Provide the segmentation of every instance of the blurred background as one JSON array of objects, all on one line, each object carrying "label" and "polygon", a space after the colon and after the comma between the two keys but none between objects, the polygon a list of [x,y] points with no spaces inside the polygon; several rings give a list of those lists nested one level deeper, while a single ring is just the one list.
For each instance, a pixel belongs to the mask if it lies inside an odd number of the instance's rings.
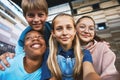
[{"label": "blurred background", "polygon": [[[120,73],[120,0],[47,0],[49,9],[49,15],[47,21],[51,22],[54,17],[55,16],[59,13],[62,12],[74,15],[75,21],[80,17],[84,15],[92,16],[96,23],[96,27],[97,33],[100,37],[105,38],[110,44],[112,51],[115,52],[115,53],[117,57],[115,65]],[[8,51],[13,52],[20,34],[26,27],[28,25],[22,14],[21,4],[21,0],[0,0],[0,55],[5,52]]]}]

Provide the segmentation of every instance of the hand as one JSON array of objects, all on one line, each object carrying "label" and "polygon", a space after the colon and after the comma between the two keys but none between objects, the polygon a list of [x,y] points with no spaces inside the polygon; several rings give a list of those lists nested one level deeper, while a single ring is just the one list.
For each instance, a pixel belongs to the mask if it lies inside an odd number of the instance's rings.
[{"label": "hand", "polygon": [[90,51],[88,50],[83,50],[83,54],[84,54],[83,58],[83,62],[87,61],[93,63],[92,57]]},{"label": "hand", "polygon": [[103,41],[103,43],[105,43],[110,49],[111,47],[109,42]]},{"label": "hand", "polygon": [[[6,58],[8,57],[11,58],[12,58],[16,55],[14,53],[6,52],[7,53],[3,53],[0,57],[0,61],[4,62],[2,63],[5,64],[6,67],[9,67],[10,65],[7,60]],[[5,68],[0,62],[0,70],[5,70]]]}]

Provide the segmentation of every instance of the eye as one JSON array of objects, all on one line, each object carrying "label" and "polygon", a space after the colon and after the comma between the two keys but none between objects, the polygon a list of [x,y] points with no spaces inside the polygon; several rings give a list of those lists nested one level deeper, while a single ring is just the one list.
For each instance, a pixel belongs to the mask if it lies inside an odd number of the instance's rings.
[{"label": "eye", "polygon": [[58,27],[54,30],[58,30],[58,31],[62,30],[62,27],[58,26],[60,27]]},{"label": "eye", "polygon": [[67,30],[68,28],[69,30],[72,29],[72,26],[68,25],[70,26],[67,26]]},{"label": "eye", "polygon": [[29,16],[31,18],[35,16],[33,13],[30,13],[26,16]]},{"label": "eye", "polygon": [[43,35],[39,35],[38,38],[40,39],[44,39],[44,36]]},{"label": "eye", "polygon": [[29,36],[24,39],[26,40],[31,40],[33,38]]},{"label": "eye", "polygon": [[44,14],[42,13],[38,13],[39,18],[40,17],[44,16]]},{"label": "eye", "polygon": [[85,28],[85,26],[84,25],[80,25],[79,28]]},{"label": "eye", "polygon": [[96,29],[94,27],[90,27],[89,30],[94,31]]}]

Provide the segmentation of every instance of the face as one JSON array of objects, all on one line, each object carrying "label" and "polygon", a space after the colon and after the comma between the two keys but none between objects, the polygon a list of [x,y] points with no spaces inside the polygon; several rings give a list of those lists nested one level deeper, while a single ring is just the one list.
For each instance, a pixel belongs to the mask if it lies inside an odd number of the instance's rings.
[{"label": "face", "polygon": [[42,56],[44,53],[46,49],[46,46],[45,41],[43,37],[44,36],[39,33],[40,32],[35,31],[31,31],[28,33],[27,34],[25,38],[24,49],[24,50],[26,54],[26,55],[30,57],[31,55],[31,57],[38,56]]},{"label": "face", "polygon": [[45,22],[47,18],[47,14],[43,11],[37,10],[30,10],[29,12],[28,10],[25,16],[26,19],[28,23],[33,29],[38,31],[43,29]]},{"label": "face", "polygon": [[79,23],[77,25],[76,29],[78,33],[80,40],[82,40],[82,41],[87,43],[91,41],[92,40],[93,40],[95,33],[95,26],[93,21],[89,18],[84,18],[82,19],[81,19]]},{"label": "face", "polygon": [[76,33],[76,31],[72,20],[71,17],[67,16],[59,16],[61,17],[57,17],[54,22],[54,27],[53,34],[57,41],[62,45],[64,45],[71,46],[75,35]]}]

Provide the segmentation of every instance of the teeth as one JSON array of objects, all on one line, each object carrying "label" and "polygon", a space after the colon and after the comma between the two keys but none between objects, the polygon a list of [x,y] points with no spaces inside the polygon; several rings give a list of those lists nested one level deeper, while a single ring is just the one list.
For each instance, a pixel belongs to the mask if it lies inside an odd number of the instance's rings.
[{"label": "teeth", "polygon": [[35,44],[31,47],[34,48],[39,48],[41,46],[39,44]]}]

